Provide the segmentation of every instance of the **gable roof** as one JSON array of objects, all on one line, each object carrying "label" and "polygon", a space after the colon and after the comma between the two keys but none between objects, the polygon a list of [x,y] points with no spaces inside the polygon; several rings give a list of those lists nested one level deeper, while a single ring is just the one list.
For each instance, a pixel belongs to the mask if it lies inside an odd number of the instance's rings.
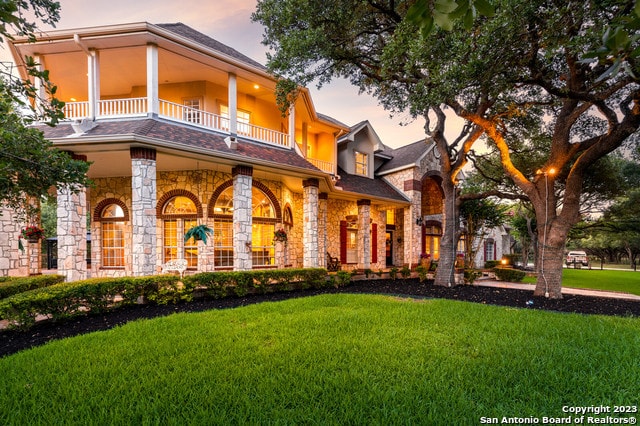
[{"label": "gable roof", "polygon": [[386,199],[394,201],[406,202],[410,201],[405,196],[381,178],[371,179],[363,176],[353,175],[349,174],[342,169],[338,167],[338,174],[340,178],[335,185],[337,188],[347,192],[355,193],[373,197]]},{"label": "gable roof", "polygon": [[385,150],[384,153],[392,157],[391,159],[376,170],[376,174],[383,175],[393,171],[418,165],[422,158],[433,149],[434,145],[424,139],[423,139],[396,149]]},{"label": "gable roof", "polygon": [[265,66],[234,49],[188,26],[179,22],[177,23],[173,23],[155,24],[156,26],[172,32],[176,34],[203,45],[211,49],[232,57],[248,64],[266,71],[267,69]]}]

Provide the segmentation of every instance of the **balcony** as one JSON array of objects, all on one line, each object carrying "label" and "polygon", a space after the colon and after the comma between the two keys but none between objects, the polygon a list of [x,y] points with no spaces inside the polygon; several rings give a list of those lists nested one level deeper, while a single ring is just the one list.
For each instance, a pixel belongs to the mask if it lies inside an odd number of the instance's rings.
[{"label": "balcony", "polygon": [[[169,120],[188,124],[206,129],[218,131],[229,134],[229,118],[219,115],[160,99],[159,104],[159,117]],[[98,100],[96,115],[97,119],[106,118],[141,117],[146,116],[149,110],[146,97],[140,98]],[[288,134],[247,123],[237,122],[237,135],[257,141],[282,147],[290,148],[290,138]],[[78,120],[89,116],[89,101],[82,102],[67,102],[64,107],[65,119],[70,120]]]}]

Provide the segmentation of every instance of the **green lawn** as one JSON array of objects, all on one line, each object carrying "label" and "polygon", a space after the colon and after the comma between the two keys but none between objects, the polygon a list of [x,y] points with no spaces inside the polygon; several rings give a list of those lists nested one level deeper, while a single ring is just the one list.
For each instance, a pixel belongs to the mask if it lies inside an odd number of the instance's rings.
[{"label": "green lawn", "polygon": [[226,310],[172,316],[130,323],[115,329],[62,340],[0,359],[0,425],[103,424],[428,424],[456,425],[479,424],[481,417],[544,417],[567,417],[562,406],[638,405],[640,344],[640,319],[563,314],[442,300],[413,300],[383,296],[342,294],[309,297]]},{"label": "green lawn", "polygon": [[[563,269],[563,278],[562,283],[563,287],[594,289],[622,292],[633,294],[640,295],[640,272],[636,272],[627,270],[573,269]],[[522,282],[529,283],[536,283],[536,277],[527,277]]]}]

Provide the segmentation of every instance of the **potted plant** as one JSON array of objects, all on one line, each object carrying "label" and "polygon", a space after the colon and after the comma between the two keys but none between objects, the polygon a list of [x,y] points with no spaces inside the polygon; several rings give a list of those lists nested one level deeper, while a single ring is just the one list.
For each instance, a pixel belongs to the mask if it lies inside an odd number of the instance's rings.
[{"label": "potted plant", "polygon": [[21,237],[24,238],[30,242],[36,242],[44,237],[44,229],[40,228],[35,225],[31,225],[21,230]]},{"label": "potted plant", "polygon": [[286,246],[287,240],[287,234],[286,232],[282,227],[274,232],[274,236],[273,241],[276,242],[283,242]]},{"label": "potted plant", "polygon": [[192,238],[197,241],[202,240],[206,245],[208,236],[213,235],[213,229],[203,224],[194,226],[188,230],[185,234],[184,239],[185,242]]}]

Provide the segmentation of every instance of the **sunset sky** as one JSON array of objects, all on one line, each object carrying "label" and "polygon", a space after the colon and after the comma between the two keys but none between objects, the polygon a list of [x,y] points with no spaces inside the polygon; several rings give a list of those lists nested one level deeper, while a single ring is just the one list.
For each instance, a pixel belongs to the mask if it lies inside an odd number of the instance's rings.
[{"label": "sunset sky", "polygon": [[[179,1],[157,0],[60,0],[61,8],[61,18],[57,25],[58,29],[63,29],[146,21],[155,24],[164,23],[181,22],[223,43],[264,64],[266,60],[266,47],[262,45],[262,26],[251,22],[250,17],[255,8],[256,0],[183,0]],[[384,143],[391,147],[399,147],[424,138],[424,122],[421,118],[406,127],[398,124],[407,119],[408,115],[389,118],[389,113],[379,106],[375,99],[367,95],[358,95],[357,89],[345,81],[335,81],[319,90],[314,87],[309,87],[317,111],[335,118],[348,125],[353,125],[363,120],[369,120]],[[3,61],[8,55],[8,51],[5,47],[1,53]]]}]

